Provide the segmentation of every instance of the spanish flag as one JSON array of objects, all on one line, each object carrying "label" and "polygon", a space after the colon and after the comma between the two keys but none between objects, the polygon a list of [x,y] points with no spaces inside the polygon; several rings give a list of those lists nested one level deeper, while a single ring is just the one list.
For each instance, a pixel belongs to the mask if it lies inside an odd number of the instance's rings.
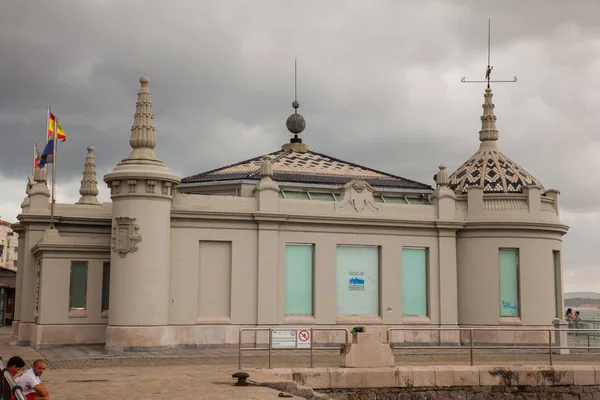
[{"label": "spanish flag", "polygon": [[[48,130],[48,137],[52,137],[53,136],[54,124],[56,117],[50,112],[49,111],[49,116],[48,123],[49,121]],[[63,130],[59,122],[57,121],[56,120],[57,130],[57,139],[59,139],[63,142],[66,141],[66,134]]]}]

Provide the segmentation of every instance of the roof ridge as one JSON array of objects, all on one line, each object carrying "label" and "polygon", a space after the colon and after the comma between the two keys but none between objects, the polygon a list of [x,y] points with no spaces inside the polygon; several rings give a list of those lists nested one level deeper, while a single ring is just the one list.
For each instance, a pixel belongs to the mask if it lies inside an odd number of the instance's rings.
[{"label": "roof ridge", "polygon": [[368,167],[351,162],[340,159],[326,154],[322,153],[315,152],[308,150],[308,152],[317,155],[327,157],[336,161],[341,162],[370,171],[378,173],[392,178],[399,179],[406,181],[426,186],[429,188],[433,188],[431,186],[421,182],[409,179],[396,175]]},{"label": "roof ridge", "polygon": [[[181,182],[184,183],[189,180],[195,179],[218,171],[244,164],[255,161],[261,159],[265,154],[258,156],[241,161],[217,168],[183,178]],[[281,152],[281,155],[271,162],[277,162],[285,152],[289,152],[285,150],[278,150],[274,152],[268,153],[266,154],[270,155],[274,155]],[[246,176],[252,176],[255,172],[251,172]]]}]

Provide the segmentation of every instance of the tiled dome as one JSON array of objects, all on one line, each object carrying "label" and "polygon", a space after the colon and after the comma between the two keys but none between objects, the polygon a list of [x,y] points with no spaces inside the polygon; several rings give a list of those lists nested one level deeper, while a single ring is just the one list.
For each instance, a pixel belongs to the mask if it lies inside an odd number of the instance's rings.
[{"label": "tiled dome", "polygon": [[461,166],[448,178],[449,182],[448,187],[458,194],[466,194],[468,187],[482,187],[485,193],[521,193],[526,186],[535,185],[542,187],[541,183],[522,168],[499,151],[497,146],[498,134],[495,123],[496,117],[493,112],[494,106],[492,99],[492,90],[488,87],[485,92],[485,101],[483,105],[484,112],[481,118],[482,128],[479,133],[481,143],[479,151]]},{"label": "tiled dome", "polygon": [[539,181],[514,162],[497,150],[480,150],[454,172],[449,178],[449,183],[448,187],[458,194],[463,194],[467,192],[468,187],[475,186],[483,187],[484,193],[521,193],[524,186],[537,185],[542,186]]}]

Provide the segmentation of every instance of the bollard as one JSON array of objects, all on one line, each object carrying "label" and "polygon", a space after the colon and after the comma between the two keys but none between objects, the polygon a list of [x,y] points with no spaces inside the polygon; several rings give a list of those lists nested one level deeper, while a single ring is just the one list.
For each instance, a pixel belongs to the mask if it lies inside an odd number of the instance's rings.
[{"label": "bollard", "polygon": [[249,376],[249,374],[244,372],[237,372],[232,375],[233,378],[237,378],[239,380],[233,385],[236,386],[248,386],[247,379]]}]

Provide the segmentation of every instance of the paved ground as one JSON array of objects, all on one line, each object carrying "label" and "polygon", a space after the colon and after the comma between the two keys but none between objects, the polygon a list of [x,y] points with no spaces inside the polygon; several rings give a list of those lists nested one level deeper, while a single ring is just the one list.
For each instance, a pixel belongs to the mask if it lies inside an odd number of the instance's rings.
[{"label": "paved ground", "polygon": [[[14,355],[20,355],[29,363],[38,358],[46,359],[49,368],[42,377],[54,399],[77,399],[84,397],[91,399],[104,399],[112,395],[118,396],[125,392],[130,399],[158,398],[162,395],[182,399],[262,399],[277,398],[279,392],[261,387],[234,387],[231,374],[238,370],[238,348],[181,349],[158,352],[141,352],[127,353],[106,351],[103,346],[78,346],[44,349],[39,352],[26,347],[10,346],[10,328],[0,328],[0,356],[5,360]],[[469,365],[469,349],[433,350],[403,350],[396,351],[396,365]],[[539,350],[518,351],[514,350],[494,351],[476,350],[474,354],[475,364],[512,365],[547,365],[549,361],[548,355]],[[284,350],[273,351],[272,367],[308,367],[310,363],[309,353]],[[599,364],[599,351],[580,352],[566,356],[553,355],[553,364]],[[268,364],[268,351],[252,351],[243,352],[243,368],[266,368]],[[340,366],[339,352],[333,350],[315,351],[314,367]],[[570,341],[572,345],[587,345],[587,339],[577,338]]]}]

